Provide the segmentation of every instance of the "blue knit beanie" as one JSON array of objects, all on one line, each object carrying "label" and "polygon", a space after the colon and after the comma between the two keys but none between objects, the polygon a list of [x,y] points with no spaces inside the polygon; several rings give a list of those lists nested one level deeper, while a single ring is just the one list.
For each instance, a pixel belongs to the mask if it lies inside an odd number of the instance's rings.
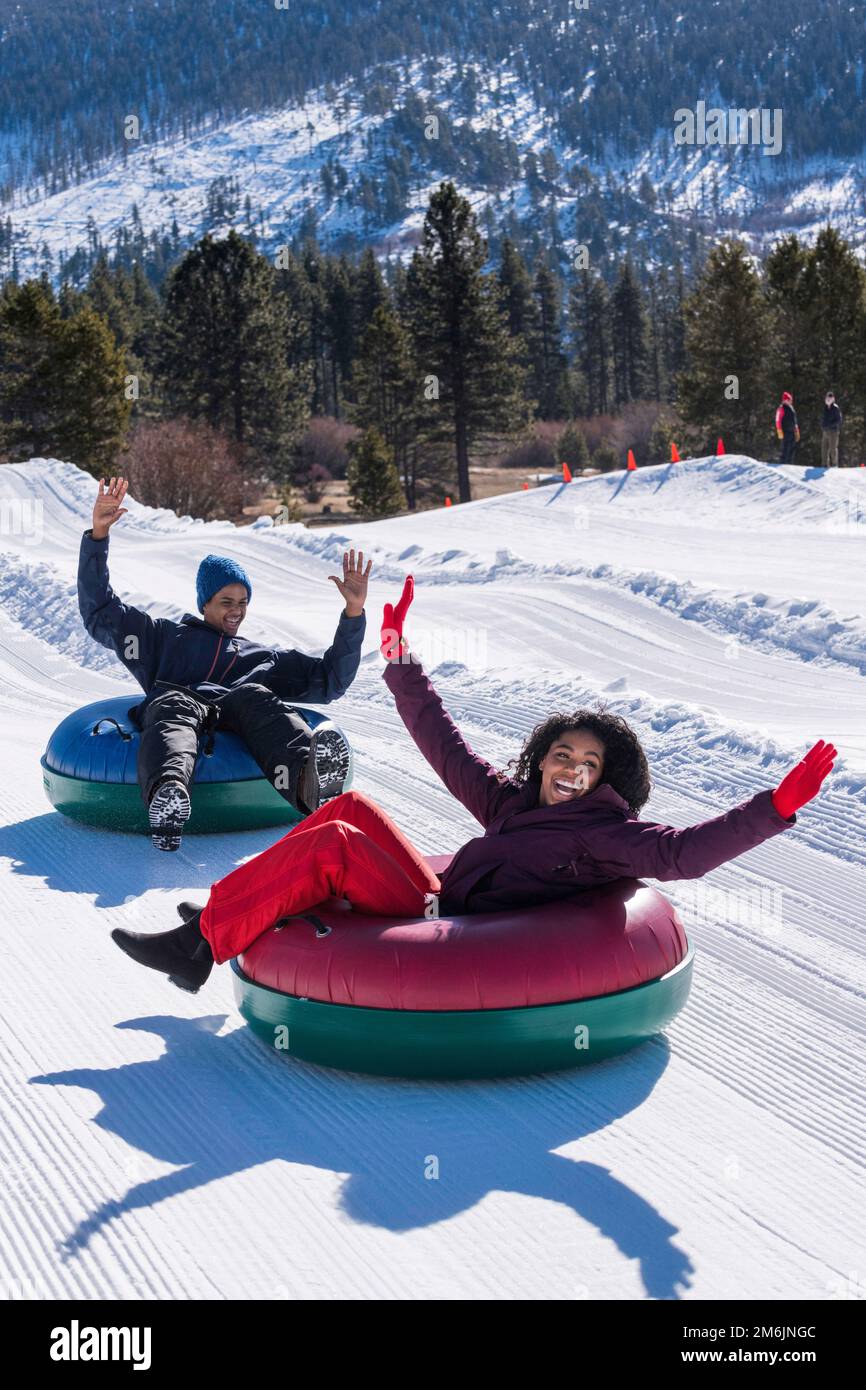
[{"label": "blue knit beanie", "polygon": [[199,611],[203,612],[206,604],[218,591],[229,584],[240,583],[246,587],[248,599],[251,599],[251,587],[247,574],[241,566],[230,558],[210,553],[200,563],[196,578],[196,592]]}]

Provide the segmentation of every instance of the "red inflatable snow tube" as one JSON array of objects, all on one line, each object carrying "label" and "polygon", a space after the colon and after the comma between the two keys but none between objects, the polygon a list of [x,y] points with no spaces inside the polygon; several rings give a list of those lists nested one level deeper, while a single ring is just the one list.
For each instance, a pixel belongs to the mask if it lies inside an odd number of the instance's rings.
[{"label": "red inflatable snow tube", "polygon": [[[280,1028],[290,1035],[285,1049],[310,1061],[393,1075],[486,1076],[571,1066],[625,1049],[655,1034],[683,1005],[690,985],[692,956],[681,921],[671,903],[655,889],[638,880],[624,880],[548,905],[442,919],[404,920],[355,914],[346,902],[332,899],[270,928],[233,963],[237,1001],[248,1023],[277,1047]],[[574,1036],[585,1024],[595,1046],[579,1047]],[[440,874],[451,856],[429,858],[433,870]]]},{"label": "red inflatable snow tube", "polygon": [[[284,993],[330,1003],[388,1009],[443,1010],[528,1007],[611,994],[657,979],[679,963],[688,950],[682,923],[670,903],[655,889],[633,880],[545,906],[430,920],[360,915],[336,898],[263,933],[238,959],[245,974],[257,983]],[[450,855],[427,859],[438,875],[448,863]]]}]

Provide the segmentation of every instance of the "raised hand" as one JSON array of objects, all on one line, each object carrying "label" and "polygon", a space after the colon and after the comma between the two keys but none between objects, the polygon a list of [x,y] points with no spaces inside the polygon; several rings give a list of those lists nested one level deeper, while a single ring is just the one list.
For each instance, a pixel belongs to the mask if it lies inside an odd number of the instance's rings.
[{"label": "raised hand", "polygon": [[359,551],[356,560],[355,551],[353,549],[343,554],[343,579],[333,575],[328,576],[336,585],[345,602],[345,616],[355,617],[362,613],[367,595],[368,581],[373,561],[368,562],[365,570],[363,563],[363,552]]},{"label": "raised hand", "polygon": [[128,488],[128,482],[121,477],[111,477],[106,489],[104,478],[99,481],[99,491],[93,508],[92,533],[94,539],[99,540],[107,537],[110,527],[129,510],[121,506]]},{"label": "raised hand", "polygon": [[819,740],[804,757],[784,778],[772,794],[773,805],[780,815],[788,820],[804,805],[816,796],[825,778],[833,766],[837,751],[833,745]]},{"label": "raised hand", "polygon": [[401,596],[396,606],[389,603],[384,605],[380,650],[387,661],[395,661],[399,659],[402,650],[408,650],[408,645],[402,635],[403,623],[414,596],[414,579],[410,574],[405,581]]}]

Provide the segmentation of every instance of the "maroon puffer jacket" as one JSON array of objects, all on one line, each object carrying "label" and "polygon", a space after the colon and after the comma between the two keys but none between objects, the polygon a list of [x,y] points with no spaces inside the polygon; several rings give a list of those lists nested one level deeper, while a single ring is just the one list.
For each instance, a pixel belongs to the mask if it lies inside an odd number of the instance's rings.
[{"label": "maroon puffer jacket", "polygon": [[697,878],[795,824],[796,816],[787,821],[774,809],[769,788],[720,816],[684,830],[635,819],[623,798],[604,782],[582,797],[552,806],[539,806],[537,788],[518,786],[473,752],[449,716],[419,663],[414,660],[388,663],[382,675],[395,697],[398,711],[422,754],[449,790],[485,828],[483,837],[472,839],[457,852],[441,879],[440,908],[442,915],[539,904],[567,897],[581,889],[622,878],[652,877],[658,880]]}]

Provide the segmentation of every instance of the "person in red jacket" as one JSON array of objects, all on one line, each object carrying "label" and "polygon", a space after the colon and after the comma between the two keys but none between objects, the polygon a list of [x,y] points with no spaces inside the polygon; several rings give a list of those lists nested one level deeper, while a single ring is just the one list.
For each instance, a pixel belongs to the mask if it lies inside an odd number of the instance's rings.
[{"label": "person in red jacket", "polygon": [[388,663],[383,674],[416,745],[450,791],[485,828],[458,851],[440,879],[386,813],[367,796],[351,791],[323,806],[268,849],[213,884],[206,905],[179,904],[182,926],[150,936],[115,928],[111,937],[134,960],[167,974],[174,984],[196,993],[214,966],[238,955],[280,918],[302,913],[331,895],[345,897],[359,913],[435,917],[552,902],[604,882],[647,876],[662,880],[699,877],[796,823],[796,812],[817,794],[836,757],[836,748],[819,740],[774,790],[766,789],[718,817],[682,830],[637,818],[651,791],[647,761],[635,731],[621,718],[603,710],[550,715],[529,735],[509,777],[473,752],[450,717],[403,636],[403,623],[414,592],[410,575],[398,605],[385,605],[381,650]]},{"label": "person in red jacket", "polygon": [[779,460],[781,464],[793,463],[796,446],[800,440],[800,433],[791,393],[785,390],[782,394],[780,405],[777,409],[775,420],[777,436],[782,443],[782,448]]}]

